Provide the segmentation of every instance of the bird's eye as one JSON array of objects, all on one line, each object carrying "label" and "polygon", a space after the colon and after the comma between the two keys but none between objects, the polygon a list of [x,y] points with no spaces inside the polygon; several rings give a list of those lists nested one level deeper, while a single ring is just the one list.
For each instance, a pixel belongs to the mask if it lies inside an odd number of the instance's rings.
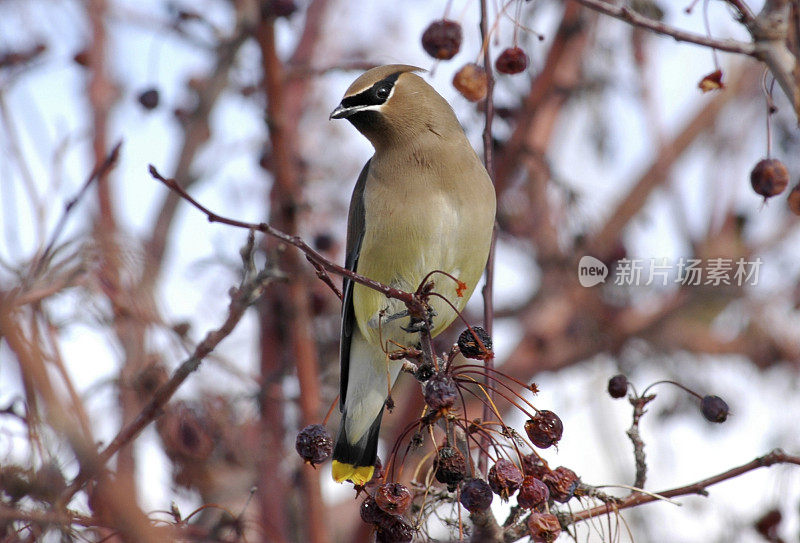
[{"label": "bird's eye", "polygon": [[382,86],[377,89],[376,88],[375,94],[378,99],[382,100],[386,100],[388,97],[390,93],[390,88],[387,86]]}]

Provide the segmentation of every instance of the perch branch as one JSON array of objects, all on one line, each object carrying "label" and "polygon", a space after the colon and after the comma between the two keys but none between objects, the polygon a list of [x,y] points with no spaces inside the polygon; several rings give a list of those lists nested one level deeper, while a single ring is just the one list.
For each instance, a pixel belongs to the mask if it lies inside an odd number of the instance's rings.
[{"label": "perch branch", "polygon": [[216,222],[236,227],[255,230],[276,238],[301,250],[312,263],[318,265],[324,270],[349,279],[382,293],[387,297],[397,299],[408,304],[415,304],[415,298],[413,294],[390,287],[349,270],[330,261],[311,247],[301,237],[288,235],[266,223],[252,223],[229,218],[219,215],[202,205],[191,196],[173,179],[164,178],[152,164],[149,168],[150,174],[207,216],[209,222]]},{"label": "perch branch", "polygon": [[[764,467],[769,467],[776,464],[791,464],[800,465],[800,457],[787,454],[778,448],[764,455],[744,464],[708,478],[687,485],[649,494],[634,493],[614,504],[614,510],[620,510],[645,504],[664,498],[670,498],[693,494],[706,495],[709,486],[734,478],[753,470]],[[577,512],[567,517],[568,524],[587,520],[594,517],[608,513],[608,505],[604,504],[597,507]]]}]

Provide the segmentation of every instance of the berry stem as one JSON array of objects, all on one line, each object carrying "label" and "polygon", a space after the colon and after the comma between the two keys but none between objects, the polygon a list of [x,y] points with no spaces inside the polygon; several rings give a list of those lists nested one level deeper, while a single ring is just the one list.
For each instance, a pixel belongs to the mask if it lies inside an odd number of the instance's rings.
[{"label": "berry stem", "polygon": [[474,368],[482,370],[486,370],[498,374],[504,378],[512,381],[517,384],[521,387],[527,390],[531,390],[531,386],[517,379],[510,375],[504,373],[494,368],[486,368],[485,366],[477,364],[461,364],[458,369],[465,368]]},{"label": "berry stem", "polygon": [[326,426],[331,415],[334,409],[334,408],[338,403],[340,395],[338,393],[337,395],[332,402],[322,423],[323,426]]},{"label": "berry stem", "polygon": [[448,0],[445,7],[444,13],[442,19],[443,20],[447,19],[448,16],[452,5],[452,0]]},{"label": "berry stem", "polygon": [[[501,385],[519,399],[536,412],[538,413],[539,410],[507,384],[495,376],[483,371],[475,370],[460,370],[456,373],[454,373],[454,377],[457,375],[476,374],[485,376],[485,378],[493,380],[497,384]],[[527,415],[530,417],[534,416],[516,404],[513,404],[522,410]],[[494,387],[491,389],[497,391]],[[504,398],[508,399],[505,395]]]},{"label": "berry stem", "polygon": [[771,121],[772,115],[777,109],[772,98],[772,94],[775,82],[774,78],[769,86],[767,86],[767,81],[768,71],[765,69],[762,79],[762,87],[765,96],[767,113],[766,118],[766,154],[767,158],[771,158]]},{"label": "berry stem", "polygon": [[645,397],[650,389],[660,384],[670,384],[675,386],[683,390],[701,400],[702,400],[702,396],[692,390],[681,384],[677,382],[670,380],[661,380],[653,383],[648,386],[643,392],[641,398]]},{"label": "berry stem", "polygon": [[[493,393],[498,395],[513,405],[527,416],[533,419],[533,415],[507,395],[491,385],[484,383],[480,383],[474,378],[462,374],[462,376],[455,378],[456,382],[470,382],[476,384],[484,393],[489,403],[488,405],[497,417],[502,421],[500,414],[492,398]],[[492,419],[484,418],[487,422]],[[485,408],[488,403],[484,403]]]},{"label": "berry stem", "polygon": [[[709,0],[704,0],[703,7],[703,19],[705,31],[708,38],[712,38],[710,29],[710,25],[708,16],[708,12]],[[720,69],[718,58],[716,50],[712,48],[711,51],[715,70],[719,71]]]}]

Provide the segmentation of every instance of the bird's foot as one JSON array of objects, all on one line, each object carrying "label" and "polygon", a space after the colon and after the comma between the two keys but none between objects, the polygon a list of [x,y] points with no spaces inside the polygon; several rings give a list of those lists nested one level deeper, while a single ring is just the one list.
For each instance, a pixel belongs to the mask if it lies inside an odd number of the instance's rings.
[{"label": "bird's foot", "polygon": [[433,324],[433,317],[436,316],[436,312],[432,309],[428,309],[426,317],[422,318],[412,316],[407,327],[401,327],[406,333],[418,333],[423,331],[423,330],[432,328]]}]

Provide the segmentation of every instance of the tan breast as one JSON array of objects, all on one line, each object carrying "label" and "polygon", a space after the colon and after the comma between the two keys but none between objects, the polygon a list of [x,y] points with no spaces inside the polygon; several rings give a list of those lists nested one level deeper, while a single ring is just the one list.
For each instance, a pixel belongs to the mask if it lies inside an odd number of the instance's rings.
[{"label": "tan breast", "polygon": [[[435,288],[461,311],[479,281],[488,256],[495,213],[495,199],[493,187],[481,163],[470,147],[468,154],[447,148],[436,154],[420,153],[437,159],[429,160],[402,161],[406,166],[402,169],[391,166],[400,160],[372,160],[377,166],[370,171],[364,194],[366,214],[365,232],[360,255],[358,272],[383,283],[408,291],[414,291],[427,274],[434,270],[444,270],[468,285],[461,298],[456,295],[456,283],[442,275],[434,275]],[[363,334],[373,342],[378,342],[377,328],[368,325],[377,323],[377,313],[385,309],[389,315],[405,309],[400,302],[390,303],[383,295],[365,287],[356,286],[354,293],[354,309]],[[434,318],[434,335],[446,328],[457,316],[444,301],[434,298],[431,302],[438,316]],[[396,325],[382,330],[383,339],[408,340]],[[401,319],[397,324],[407,325],[408,319]]]}]

